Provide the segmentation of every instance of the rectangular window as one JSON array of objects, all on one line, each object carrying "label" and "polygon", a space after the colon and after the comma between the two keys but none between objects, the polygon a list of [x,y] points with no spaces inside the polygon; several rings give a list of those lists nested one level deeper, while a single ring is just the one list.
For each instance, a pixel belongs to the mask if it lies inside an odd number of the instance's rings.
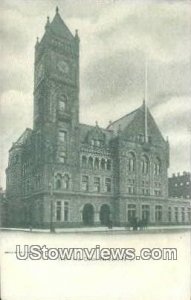
[{"label": "rectangular window", "polygon": [[94,191],[96,192],[100,192],[100,178],[98,177],[94,177]]},{"label": "rectangular window", "polygon": [[89,180],[88,176],[84,176],[86,175],[82,176],[82,190],[84,191],[88,191],[89,187]]},{"label": "rectangular window", "polygon": [[63,142],[62,143],[66,142],[66,132],[63,130],[59,130],[58,136],[59,140],[59,142]]},{"label": "rectangular window", "polygon": [[105,180],[105,184],[106,192],[111,192],[111,178],[106,178]]},{"label": "rectangular window", "polygon": [[127,215],[128,213],[127,218],[128,216],[128,222],[132,223],[132,221],[133,223],[136,217],[136,205],[132,204],[129,204],[128,207]]},{"label": "rectangular window", "polygon": [[64,220],[65,222],[69,221],[69,204],[66,200],[64,203]]},{"label": "rectangular window", "polygon": [[162,220],[162,206],[156,206],[155,209],[155,220],[159,222],[163,221]]},{"label": "rectangular window", "polygon": [[61,217],[62,205],[61,201],[57,201],[56,204],[56,221],[61,221]]}]

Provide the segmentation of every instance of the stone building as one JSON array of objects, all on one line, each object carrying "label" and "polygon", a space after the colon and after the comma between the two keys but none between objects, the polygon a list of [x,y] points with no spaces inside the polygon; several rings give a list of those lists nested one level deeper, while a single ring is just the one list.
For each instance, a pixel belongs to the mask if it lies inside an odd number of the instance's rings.
[{"label": "stone building", "polygon": [[6,196],[5,192],[1,186],[0,189],[0,227],[6,227],[7,225],[8,212],[8,208]]},{"label": "stone building", "polygon": [[[53,225],[57,227],[76,226],[107,225],[110,219],[114,224],[121,226],[126,224],[136,217],[140,220],[147,219],[148,223],[156,224],[172,222],[190,222],[190,200],[180,201],[168,199],[168,180],[167,171],[169,164],[169,144],[163,137],[145,103],[135,110],[112,123],[106,128],[101,128],[97,125],[92,126],[79,123],[79,47],[80,43],[78,32],[73,36],[61,18],[58,9],[52,22],[47,20],[44,36],[35,46],[34,95],[34,106],[33,129],[28,128],[12,146],[9,152],[9,164],[6,171],[7,179],[7,196],[9,204],[9,226],[25,226],[48,227]],[[184,208],[184,216],[180,214]]]},{"label": "stone building", "polygon": [[178,198],[191,199],[191,173],[189,172],[183,172],[183,174],[178,173],[176,174],[172,174],[172,176],[168,178],[169,194],[170,197]]}]

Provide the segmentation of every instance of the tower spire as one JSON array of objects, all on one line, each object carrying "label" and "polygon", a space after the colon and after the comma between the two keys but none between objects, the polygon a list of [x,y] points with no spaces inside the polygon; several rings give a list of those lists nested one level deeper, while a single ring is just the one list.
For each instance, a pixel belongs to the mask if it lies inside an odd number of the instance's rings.
[{"label": "tower spire", "polygon": [[147,109],[148,93],[148,64],[147,55],[145,58],[145,78],[144,95],[144,103],[143,101],[144,107],[144,121],[145,137],[145,141],[147,144],[148,140],[148,113]]}]

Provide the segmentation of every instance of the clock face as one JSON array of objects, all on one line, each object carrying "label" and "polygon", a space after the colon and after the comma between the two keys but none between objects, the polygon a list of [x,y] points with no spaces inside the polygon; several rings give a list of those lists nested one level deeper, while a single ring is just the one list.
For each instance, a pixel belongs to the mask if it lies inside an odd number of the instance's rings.
[{"label": "clock face", "polygon": [[62,60],[58,62],[57,67],[59,71],[60,72],[64,74],[68,74],[69,70],[69,66],[67,62],[63,60]]}]

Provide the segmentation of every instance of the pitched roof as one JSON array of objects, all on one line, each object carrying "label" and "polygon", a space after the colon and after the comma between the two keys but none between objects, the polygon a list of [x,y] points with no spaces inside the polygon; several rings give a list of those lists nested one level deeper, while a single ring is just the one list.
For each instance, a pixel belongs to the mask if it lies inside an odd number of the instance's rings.
[{"label": "pitched roof", "polygon": [[117,133],[119,129],[122,130],[126,128],[133,121],[137,113],[142,107],[142,106],[137,109],[129,113],[117,120],[111,123],[107,128],[107,130],[111,130],[114,131],[115,135]]},{"label": "pitched roof", "polygon": [[74,38],[72,34],[62,19],[58,11],[58,9],[57,7],[55,16],[53,20],[49,25],[49,28],[53,34],[59,37],[63,38],[67,38],[69,39]]}]

